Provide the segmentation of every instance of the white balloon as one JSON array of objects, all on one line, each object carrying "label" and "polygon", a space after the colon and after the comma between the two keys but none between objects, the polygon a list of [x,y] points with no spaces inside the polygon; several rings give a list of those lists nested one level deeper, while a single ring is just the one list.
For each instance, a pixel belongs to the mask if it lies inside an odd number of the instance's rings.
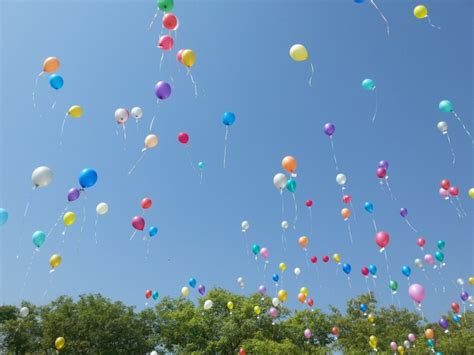
[{"label": "white balloon", "polygon": [[153,351],[149,354],[152,355],[158,355],[158,352],[157,351]]},{"label": "white balloon", "polygon": [[410,342],[407,340],[405,340],[403,344],[405,345],[403,346],[407,349],[410,348]]},{"label": "white balloon", "polygon": [[422,268],[423,268],[423,263],[421,259],[418,258],[414,260],[414,263],[417,267]]},{"label": "white balloon", "polygon": [[243,288],[245,287],[244,282],[240,282],[242,283],[239,283],[240,288],[244,289]]},{"label": "white balloon", "polygon": [[276,297],[272,299],[272,303],[274,307],[277,307],[280,303],[278,298]]},{"label": "white balloon", "polygon": [[287,178],[284,174],[280,173],[279,173],[275,175],[273,179],[273,183],[276,188],[280,190],[282,190],[286,187],[287,183]]},{"label": "white balloon", "polygon": [[20,310],[20,317],[24,318],[28,316],[29,312],[29,309],[26,307],[22,307]]},{"label": "white balloon", "polygon": [[470,305],[474,304],[474,297],[473,296],[469,296],[468,299],[468,303],[469,301]]},{"label": "white balloon", "polygon": [[241,225],[242,231],[245,232],[249,229],[250,225],[248,221],[246,221],[246,220],[242,222]]},{"label": "white balloon", "polygon": [[448,123],[444,121],[439,121],[437,125],[437,129],[443,134],[447,134],[448,132]]},{"label": "white balloon", "polygon": [[347,180],[346,176],[344,175],[346,174],[339,173],[341,174],[337,174],[336,178],[336,182],[341,186],[345,185],[345,184]]},{"label": "white balloon", "polygon": [[213,305],[213,304],[212,300],[206,300],[204,304],[204,309],[207,310],[211,309]]},{"label": "white balloon", "polygon": [[118,124],[123,124],[127,121],[129,117],[129,111],[123,108],[120,108],[115,111],[115,119]]},{"label": "white balloon", "polygon": [[301,273],[301,269],[298,267],[297,266],[294,270],[294,274],[297,276],[299,276]]},{"label": "white balloon", "polygon": [[288,229],[289,225],[288,221],[285,220],[281,222],[281,228],[286,229],[284,230]]},{"label": "white balloon", "polygon": [[52,181],[53,179],[53,173],[51,169],[47,167],[43,166],[36,168],[33,172],[31,177],[33,185],[36,187],[45,187],[49,185]]},{"label": "white balloon", "polygon": [[97,214],[101,215],[105,215],[108,211],[109,208],[107,204],[108,203],[102,202],[96,206],[96,210]]},{"label": "white balloon", "polygon": [[461,278],[459,278],[455,281],[459,284],[457,285],[463,286],[464,284],[464,280]]},{"label": "white balloon", "polygon": [[242,277],[238,277],[237,279],[237,283],[241,284],[242,283],[244,282],[244,278]]},{"label": "white balloon", "polygon": [[133,107],[131,110],[131,115],[137,120],[141,118],[142,118],[143,114],[143,110],[139,107]]}]

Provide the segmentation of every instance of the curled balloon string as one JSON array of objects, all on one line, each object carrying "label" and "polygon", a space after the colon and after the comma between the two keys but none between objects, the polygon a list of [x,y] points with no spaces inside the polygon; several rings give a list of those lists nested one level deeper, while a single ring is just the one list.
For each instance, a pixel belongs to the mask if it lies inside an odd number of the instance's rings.
[{"label": "curled balloon string", "polygon": [[129,171],[128,174],[128,176],[130,176],[136,168],[138,165],[143,159],[146,153],[146,148],[144,148],[141,155]]},{"label": "curled balloon string", "polygon": [[448,143],[451,151],[452,157],[452,163],[454,167],[455,163],[456,158],[454,149],[452,144],[451,141],[449,134],[448,133],[446,134]]},{"label": "curled balloon string", "polygon": [[312,62],[310,62],[311,73],[308,83],[311,88],[312,86],[312,81],[314,74],[314,67]]},{"label": "curled balloon string", "polygon": [[405,220],[406,224],[410,227],[410,229],[416,233],[418,233],[418,232],[412,225],[406,217]]},{"label": "curled balloon string", "polygon": [[388,35],[389,35],[390,28],[389,27],[389,23],[387,19],[379,8],[376,4],[374,0],[370,0],[371,3],[378,12],[381,17],[384,21],[386,25],[387,36]]},{"label": "curled balloon string", "polygon": [[470,132],[467,128],[464,123],[454,110],[453,109],[452,113],[455,117],[461,124],[465,132],[471,140],[471,143],[474,144],[474,140]]},{"label": "curled balloon string", "polygon": [[194,90],[195,97],[196,99],[198,95],[198,91],[197,84],[194,78],[190,69],[188,67],[187,74],[190,78],[194,88]]},{"label": "curled balloon string", "polygon": [[351,228],[350,222],[348,220],[347,222],[348,232],[351,244],[352,246],[353,244],[353,238]]},{"label": "curled balloon string", "polygon": [[376,88],[374,88],[375,98],[375,104],[374,113],[372,119],[372,123],[376,122],[375,121],[376,116],[378,111],[378,96]]},{"label": "curled balloon string", "polygon": [[227,148],[228,132],[228,126],[226,125],[225,137],[224,142],[225,140],[224,149],[224,153],[223,166],[225,170],[226,164],[226,160]]},{"label": "curled balloon string", "polygon": [[427,15],[428,22],[430,26],[439,30],[441,30],[441,27],[437,26],[432,23],[431,18]]},{"label": "curled balloon string", "polygon": [[334,161],[336,169],[336,172],[340,171],[339,170],[336,156],[335,152],[334,143],[332,138],[332,134],[329,138],[330,138],[330,140],[333,156]]},{"label": "curled balloon string", "polygon": [[148,30],[149,31],[151,30],[152,26],[153,26],[155,21],[157,17],[159,12],[159,8],[158,7],[149,25]]},{"label": "curled balloon string", "polygon": [[152,118],[152,119],[149,126],[149,130],[151,133],[153,126],[154,123],[156,116],[155,114]]},{"label": "curled balloon string", "polygon": [[298,208],[296,200],[295,193],[293,192],[292,194],[294,202],[294,210],[295,214],[293,222],[293,229],[296,229],[296,225],[298,218]]}]

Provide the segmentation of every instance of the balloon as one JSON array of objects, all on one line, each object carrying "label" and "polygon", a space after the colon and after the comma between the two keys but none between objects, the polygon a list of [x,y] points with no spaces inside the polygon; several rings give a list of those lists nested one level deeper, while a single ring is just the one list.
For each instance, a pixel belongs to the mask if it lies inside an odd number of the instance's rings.
[{"label": "balloon", "polygon": [[269,314],[272,318],[276,318],[278,315],[278,310],[276,308],[272,307],[271,306],[268,312]]},{"label": "balloon", "polygon": [[158,232],[158,228],[154,226],[151,226],[149,229],[149,237],[154,237],[156,236]]},{"label": "balloon", "polygon": [[164,12],[171,12],[174,6],[174,0],[157,0],[157,5],[160,10]]},{"label": "balloon", "polygon": [[178,20],[176,16],[174,14],[170,13],[166,13],[163,17],[162,19],[162,23],[163,27],[169,30],[176,30],[178,27]]},{"label": "balloon", "polygon": [[291,58],[295,61],[299,62],[307,60],[309,56],[307,51],[305,47],[301,44],[294,44],[290,49],[289,53]]},{"label": "balloon", "polygon": [[307,200],[305,203],[306,207],[308,207],[308,208],[312,207],[313,203],[313,201],[311,200]]},{"label": "balloon", "polygon": [[274,307],[277,307],[280,303],[279,299],[276,297],[272,299],[272,303]]},{"label": "balloon", "polygon": [[147,299],[151,298],[152,294],[152,291],[148,289],[148,290],[145,291],[145,295],[146,299]]},{"label": "balloon", "polygon": [[184,49],[180,49],[177,53],[176,57],[178,61],[178,62],[182,63],[182,54],[184,51]]},{"label": "balloon", "polygon": [[234,306],[234,305],[232,301],[228,301],[227,303],[227,307],[229,310],[233,310]]},{"label": "balloon", "polygon": [[153,300],[155,300],[155,301],[159,298],[159,294],[158,291],[153,291],[152,296]]},{"label": "balloon", "polygon": [[369,339],[369,344],[374,350],[377,347],[378,341],[377,337],[373,335],[371,335]]},{"label": "balloon", "polygon": [[141,208],[144,209],[150,209],[148,208],[152,207],[152,200],[148,197],[146,197],[141,200]]},{"label": "balloon", "polygon": [[432,348],[434,347],[435,343],[434,339],[428,339],[427,341],[427,345]]},{"label": "balloon", "polygon": [[460,323],[461,319],[459,315],[455,314],[453,317],[453,321],[456,323]]},{"label": "balloon", "polygon": [[398,353],[401,355],[403,355],[405,351],[403,346],[401,345],[400,344],[397,348]]},{"label": "balloon", "polygon": [[204,285],[199,285],[198,288],[198,292],[202,295],[204,296],[206,292],[206,289]]},{"label": "balloon", "polygon": [[56,269],[61,264],[62,260],[61,256],[59,254],[55,254],[51,256],[49,262],[52,269]]},{"label": "balloon", "polygon": [[381,179],[386,177],[387,171],[385,168],[379,167],[378,169],[377,167],[376,173],[377,177],[379,177]]},{"label": "balloon", "polygon": [[258,289],[258,291],[263,297],[266,293],[266,291],[267,291],[265,286],[264,285],[260,285]]},{"label": "balloon", "polygon": [[213,302],[210,300],[206,300],[204,304],[204,309],[207,310],[211,309],[213,305]]},{"label": "balloon", "polygon": [[335,129],[336,129],[335,125],[331,123],[326,123],[324,126],[324,132],[327,136],[331,136],[335,133]]},{"label": "balloon", "polygon": [[198,168],[202,170],[203,168],[204,170],[205,164],[205,163],[201,161],[202,162],[198,162]]},{"label": "balloon", "polygon": [[167,51],[171,50],[174,44],[174,41],[172,37],[168,35],[164,35],[159,38],[159,39],[157,47],[166,51]]},{"label": "balloon", "polygon": [[187,297],[189,294],[189,288],[185,286],[183,288],[182,286],[181,293],[183,297]]},{"label": "balloon", "polygon": [[77,200],[80,196],[80,190],[76,188],[72,188],[68,191],[67,198],[69,202],[71,202]]},{"label": "balloon", "polygon": [[332,259],[333,257],[333,261],[339,263],[341,260],[341,258],[339,254],[338,253],[334,253]]},{"label": "balloon", "polygon": [[318,258],[316,256],[312,256],[310,259],[310,260],[313,264],[317,263]]},{"label": "balloon", "polygon": [[297,162],[295,158],[291,156],[287,156],[285,157],[284,157],[281,164],[282,164],[283,169],[290,173],[294,173],[297,167]]},{"label": "balloon", "polygon": [[90,168],[85,168],[80,172],[79,177],[79,184],[80,184],[82,188],[88,188],[93,186],[97,183],[98,176],[96,171]]},{"label": "balloon", "polygon": [[68,211],[70,212],[66,212],[63,217],[63,222],[65,226],[70,226],[73,224],[74,224],[76,217],[74,212]]},{"label": "balloon", "polygon": [[393,341],[390,343],[390,348],[394,351],[398,350],[397,349],[397,343]]},{"label": "balloon", "polygon": [[469,296],[469,295],[466,291],[462,291],[460,295],[461,300],[464,301],[468,300]]},{"label": "balloon", "polygon": [[389,234],[388,233],[384,231],[381,231],[376,234],[375,239],[376,243],[381,249],[382,250],[389,244],[390,238]]},{"label": "balloon", "polygon": [[437,125],[437,129],[443,134],[447,134],[448,132],[448,123],[444,121],[439,121]]},{"label": "balloon", "polygon": [[404,267],[403,265],[401,271],[404,276],[409,277],[411,274],[411,269],[408,265],[404,265]]},{"label": "balloon", "polygon": [[339,173],[338,175],[337,173],[336,180],[337,184],[341,186],[345,185],[345,184],[347,180],[346,175],[341,173]]},{"label": "balloon", "polygon": [[351,213],[349,209],[347,208],[343,208],[341,211],[341,215],[345,221],[349,219]]},{"label": "balloon", "polygon": [[260,255],[265,259],[267,259],[269,256],[269,252],[267,248],[264,247],[260,249]]},{"label": "balloon", "polygon": [[375,89],[375,84],[373,80],[371,79],[364,79],[361,84],[363,89],[369,91],[371,91]]},{"label": "balloon", "polygon": [[351,202],[351,196],[349,195],[343,195],[342,199],[343,203],[348,204]]},{"label": "balloon", "polygon": [[370,202],[365,202],[364,205],[364,209],[369,213],[373,213],[374,209],[374,205]]},{"label": "balloon", "polygon": [[287,179],[285,175],[281,173],[279,173],[274,176],[273,181],[274,186],[281,191],[285,188],[288,180]]},{"label": "balloon", "polygon": [[470,277],[469,276],[468,281],[470,285],[474,285],[474,277]]},{"label": "balloon", "polygon": [[27,307],[23,307],[21,308],[19,313],[21,318],[23,318],[27,317],[29,313],[29,309]]},{"label": "balloon", "polygon": [[0,226],[5,225],[8,220],[9,215],[7,210],[0,208]]},{"label": "balloon", "polygon": [[427,328],[429,329],[426,329],[424,333],[426,338],[429,339],[434,339],[434,332],[431,328]]},{"label": "balloon", "polygon": [[258,315],[261,313],[261,308],[259,306],[255,306],[254,308],[254,312],[257,316]]},{"label": "balloon", "polygon": [[305,287],[301,287],[300,289],[300,293],[304,294],[305,296],[306,297],[307,297],[309,292],[307,288]]},{"label": "balloon", "polygon": [[367,276],[368,276],[369,273],[369,269],[368,268],[364,266],[364,267],[361,268],[361,271],[362,275]]},{"label": "balloon", "polygon": [[401,208],[400,211],[400,215],[404,218],[406,218],[408,214],[408,210],[405,208]]},{"label": "balloon", "polygon": [[62,337],[58,337],[55,341],[55,346],[57,350],[60,350],[64,348],[65,346],[65,339]]},{"label": "balloon", "polygon": [[281,272],[284,272],[286,269],[286,264],[282,262],[282,263],[279,264],[279,268]]},{"label": "balloon", "polygon": [[83,111],[82,107],[78,105],[73,105],[75,106],[72,106],[68,109],[67,114],[71,117],[75,118],[79,118],[83,115]]},{"label": "balloon", "polygon": [[178,135],[178,141],[183,144],[187,144],[189,140],[189,135],[185,132],[180,132]]},{"label": "balloon", "polygon": [[447,329],[449,325],[447,320],[443,318],[440,318],[438,322],[439,326],[444,329],[446,330]]},{"label": "balloon", "polygon": [[459,189],[457,187],[453,186],[451,186],[448,190],[450,195],[453,196],[458,196],[459,194]]},{"label": "balloon", "polygon": [[415,342],[416,338],[416,337],[413,333],[409,333],[407,337],[410,342]]},{"label": "balloon", "polygon": [[292,192],[293,193],[295,192],[296,188],[296,181],[292,179],[288,179],[286,187],[287,187],[288,191]]},{"label": "balloon", "polygon": [[464,280],[462,278],[458,278],[456,281],[458,285],[463,286],[464,284]]},{"label": "balloon", "polygon": [[143,217],[139,216],[135,216],[134,218],[133,216],[131,223],[132,225],[136,230],[143,231],[143,230],[145,226],[145,221]]},{"label": "balloon", "polygon": [[312,307],[314,304],[314,300],[312,298],[308,298],[307,303],[309,307]]},{"label": "balloon", "polygon": [[298,244],[299,244],[301,248],[306,249],[309,241],[308,238],[309,237],[303,236],[298,239]]},{"label": "balloon", "polygon": [[468,196],[472,199],[474,199],[474,188],[470,188],[468,191]]},{"label": "balloon", "polygon": [[362,303],[360,306],[360,311],[365,313],[367,310],[367,305]]},{"label": "balloon", "polygon": [[185,49],[182,53],[181,57],[181,61],[186,67],[191,68],[195,63],[196,59],[196,55],[194,51],[190,49]]},{"label": "balloon", "polygon": [[323,262],[326,263],[329,261],[329,256],[325,255],[322,257]]},{"label": "balloon", "polygon": [[115,111],[114,116],[117,123],[118,124],[125,124],[129,117],[129,113],[127,109],[123,108],[119,108]]},{"label": "balloon", "polygon": [[453,107],[452,103],[448,100],[442,100],[439,104],[439,110],[441,110],[443,112],[451,112],[453,111]]},{"label": "balloon", "polygon": [[331,334],[336,337],[338,337],[339,333],[339,331],[338,327],[333,327],[331,330]]},{"label": "balloon", "polygon": [[444,253],[443,253],[440,251],[436,251],[435,253],[435,257],[437,261],[442,262],[443,262],[444,258]]},{"label": "balloon", "polygon": [[421,237],[419,239],[418,237],[417,244],[419,247],[423,247],[426,243],[425,239]]},{"label": "balloon", "polygon": [[423,5],[419,5],[415,7],[413,12],[415,17],[419,19],[423,19],[423,18],[427,17],[428,13],[428,12],[427,8]]},{"label": "balloon", "polygon": [[236,115],[232,112],[224,112],[224,113],[221,120],[224,125],[229,126],[233,125],[236,119]]},{"label": "balloon", "polygon": [[458,306],[460,305],[454,302],[451,305],[451,307],[454,313],[459,313],[460,307]]},{"label": "balloon", "polygon": [[35,231],[32,236],[32,241],[34,245],[38,248],[40,248],[44,243],[46,238],[46,234],[42,231]]},{"label": "balloon", "polygon": [[240,348],[239,353],[239,355],[247,355],[246,350],[244,348]]},{"label": "balloon", "polygon": [[33,184],[35,188],[48,186],[52,181],[53,179],[53,173],[51,169],[47,167],[42,166],[37,168],[33,171],[31,179]]},{"label": "balloon", "polygon": [[396,281],[392,280],[391,279],[389,283],[390,289],[394,292],[396,292],[398,288],[398,283]]},{"label": "balloon", "polygon": [[368,269],[371,274],[371,275],[375,276],[377,272],[377,267],[374,265],[370,264],[368,267]]},{"label": "balloon", "polygon": [[[189,286],[193,288],[195,288],[197,283],[196,279],[194,278],[190,278],[188,281]],[[244,281],[243,280],[243,279],[240,281],[238,280],[239,283]]]},{"label": "balloon", "polygon": [[287,292],[284,290],[280,290],[278,293],[278,300],[283,303],[284,302],[287,300],[288,296]]},{"label": "balloon", "polygon": [[279,280],[279,275],[275,273],[272,275],[272,279],[274,282],[278,282]]},{"label": "balloon", "polygon": [[380,168],[385,168],[383,169],[388,170],[389,164],[389,162],[385,160],[381,160],[378,164],[379,169]]},{"label": "balloon", "polygon": [[64,80],[60,75],[56,74],[52,74],[49,79],[49,83],[52,88],[56,90],[58,90],[62,88],[64,84]]},{"label": "balloon", "polygon": [[423,263],[421,259],[417,258],[414,260],[414,264],[419,268],[423,268]]},{"label": "balloon", "polygon": [[60,66],[60,62],[58,58],[54,57],[49,57],[47,58],[46,58],[43,64],[43,72],[48,73],[52,73],[58,70]]},{"label": "balloon", "polygon": [[342,269],[344,273],[349,274],[350,274],[351,270],[351,265],[346,263],[345,263],[342,265]]},{"label": "balloon", "polygon": [[432,265],[435,263],[434,258],[431,254],[426,254],[424,257],[425,264],[426,263]]},{"label": "balloon", "polygon": [[305,338],[309,339],[310,337],[311,339],[312,334],[310,330],[311,329],[306,329],[305,328],[304,333]]},{"label": "balloon", "polygon": [[159,81],[155,86],[154,91],[157,98],[161,100],[164,100],[170,97],[172,89],[170,84],[164,81]]},{"label": "balloon", "polygon": [[410,342],[407,340],[405,340],[403,344],[404,344],[404,347],[408,349],[410,346]]},{"label": "balloon", "polygon": [[148,134],[150,135],[147,135],[144,141],[145,149],[150,149],[155,147],[158,143],[158,138],[157,136],[153,134]]},{"label": "balloon", "polygon": [[413,301],[414,301],[418,303],[424,302],[423,301],[425,297],[425,290],[423,286],[415,283],[415,284],[410,285],[408,291],[409,295]]},{"label": "balloon", "polygon": [[139,107],[133,107],[130,112],[133,117],[137,120],[142,118],[143,116],[143,110]]},{"label": "balloon", "polygon": [[245,232],[249,229],[250,225],[248,221],[247,222],[246,220],[241,223],[241,228],[243,232]]},{"label": "balloon", "polygon": [[301,274],[301,269],[297,267],[294,269],[294,273],[297,277],[298,276]]},{"label": "balloon", "polygon": [[369,323],[374,323],[375,321],[375,317],[371,312],[367,317]]}]

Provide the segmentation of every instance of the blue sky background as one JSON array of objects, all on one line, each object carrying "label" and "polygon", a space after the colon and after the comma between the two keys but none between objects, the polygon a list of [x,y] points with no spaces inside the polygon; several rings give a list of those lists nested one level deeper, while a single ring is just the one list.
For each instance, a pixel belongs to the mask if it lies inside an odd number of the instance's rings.
[{"label": "blue sky background", "polygon": [[[432,321],[448,310],[452,301],[460,302],[460,287],[453,282],[458,277],[468,278],[473,272],[473,234],[472,203],[466,193],[473,184],[472,145],[453,115],[440,113],[437,102],[449,98],[469,128],[473,131],[472,84],[473,4],[469,1],[425,1],[433,22],[442,27],[440,31],[413,17],[414,1],[377,1],[392,27],[388,38],[383,21],[368,1],[361,5],[350,1],[267,1],[176,1],[174,12],[181,20],[174,50],[165,54],[163,69],[159,71],[161,52],[156,46],[161,30],[160,16],[151,31],[146,31],[155,11],[155,1],[23,1],[3,1],[1,5],[1,206],[10,211],[10,221],[0,229],[1,267],[1,303],[18,303],[32,251],[31,234],[36,230],[48,231],[64,208],[68,189],[77,185],[78,173],[87,166],[98,170],[99,182],[69,208],[79,217],[62,244],[60,225],[35,256],[22,298],[42,304],[58,296],[95,292],[143,308],[147,288],[176,297],[191,276],[209,289],[217,286],[240,292],[236,278],[245,277],[245,293],[254,292],[264,282],[272,296],[276,291],[270,277],[282,260],[289,266],[283,277],[290,307],[303,308],[296,299],[299,288],[306,285],[317,307],[325,309],[331,304],[342,307],[347,299],[367,290],[359,268],[372,263],[379,267],[376,295],[383,305],[392,303],[383,254],[379,254],[370,218],[363,209],[364,201],[374,202],[377,225],[391,234],[391,242],[387,249],[392,278],[398,281],[400,304],[414,310],[400,266],[407,264],[413,268],[411,281],[423,283],[427,292],[423,311]],[[281,169],[280,161],[287,154],[298,158],[297,182],[298,222],[295,230],[287,230],[288,247],[285,253],[281,244],[281,199],[271,180]],[[434,254],[438,239],[446,240],[444,282],[436,271],[426,269],[431,284],[413,264],[414,258],[423,257],[416,243],[418,235],[410,230],[398,213],[401,206],[409,209],[409,220],[427,240],[426,251]],[[340,170],[346,174],[358,221],[351,218],[354,246],[349,243],[347,228],[340,215],[342,204],[329,140],[321,131],[325,122],[334,122],[337,128],[334,140]],[[140,234],[130,242],[132,216],[140,213],[140,199],[149,195],[155,204],[145,215],[147,226],[158,226],[158,236],[151,241],[149,260]],[[54,93],[43,76],[37,86],[37,109],[33,110],[31,95],[36,77],[48,55],[60,57],[64,88]],[[352,264],[352,289],[334,262],[319,264],[319,281],[315,265],[308,265],[296,239],[302,235],[310,237],[308,255],[341,254],[343,262]],[[32,192],[32,201],[26,220],[21,220],[31,189],[30,173],[41,164],[51,167],[56,175],[52,186]],[[460,220],[451,205],[438,196],[439,181],[446,177],[461,190],[460,200],[469,216]],[[132,119],[127,124],[126,151],[121,133],[116,136],[115,108],[141,106],[145,115],[137,127]],[[265,280],[262,261],[247,257],[240,221],[250,220],[249,244],[257,243],[271,251]],[[179,48],[192,48],[198,56],[192,71],[200,90],[197,98],[184,68],[176,63],[175,53]],[[151,118],[158,112],[154,130],[160,140],[129,178],[126,174],[140,154]],[[308,85],[309,64],[292,62],[287,52],[293,43],[305,44],[316,69],[312,89]],[[189,163],[185,149],[176,139],[179,131],[189,132],[193,162],[205,161],[202,185]],[[389,160],[390,183],[397,201],[381,190],[374,172],[380,159]],[[235,111],[238,120],[230,129],[226,170],[222,166],[225,129],[220,120],[223,111]],[[82,119],[67,119],[62,150],[58,150],[61,122],[67,109],[76,103],[86,110]],[[157,108],[153,87],[158,80],[173,82],[172,96]],[[375,96],[360,87],[363,78],[372,78],[378,87],[379,111],[375,124],[371,123]],[[439,120],[447,120],[457,159],[453,168],[448,143],[435,127]],[[98,220],[98,246],[94,239],[95,205],[103,200],[110,205],[109,213]],[[55,274],[49,275],[49,256],[59,251],[64,261]],[[292,194],[284,192],[285,219],[292,221],[294,213]],[[313,199],[313,234],[310,234],[309,213],[303,201]],[[88,215],[81,234],[83,204]],[[301,266],[302,274],[296,279],[291,270]],[[197,289],[189,297],[197,300]]]}]

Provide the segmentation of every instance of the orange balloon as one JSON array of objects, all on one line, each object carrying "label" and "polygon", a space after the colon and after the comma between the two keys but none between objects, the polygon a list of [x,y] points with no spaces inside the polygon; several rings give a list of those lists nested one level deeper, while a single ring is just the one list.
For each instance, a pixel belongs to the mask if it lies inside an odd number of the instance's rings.
[{"label": "orange balloon", "polygon": [[304,303],[306,298],[305,294],[304,293],[300,293],[299,292],[298,297],[299,302]]},{"label": "orange balloon", "polygon": [[301,247],[305,249],[307,246],[309,241],[308,237],[304,236],[303,236],[299,238],[298,242]]},{"label": "orange balloon", "polygon": [[431,329],[429,328],[425,330],[425,337],[428,339],[434,339],[434,331]]},{"label": "orange balloon", "polygon": [[297,164],[296,160],[294,157],[290,156],[287,156],[283,158],[282,163],[282,167],[287,171],[290,173],[292,173],[296,170]]},{"label": "orange balloon", "polygon": [[54,57],[49,57],[47,58],[46,58],[43,64],[43,72],[50,73],[52,73],[58,70],[60,66],[60,62],[58,58]]},{"label": "orange balloon", "polygon": [[341,214],[345,221],[346,220],[349,218],[349,217],[351,213],[349,209],[348,208],[344,208],[341,210]]}]

